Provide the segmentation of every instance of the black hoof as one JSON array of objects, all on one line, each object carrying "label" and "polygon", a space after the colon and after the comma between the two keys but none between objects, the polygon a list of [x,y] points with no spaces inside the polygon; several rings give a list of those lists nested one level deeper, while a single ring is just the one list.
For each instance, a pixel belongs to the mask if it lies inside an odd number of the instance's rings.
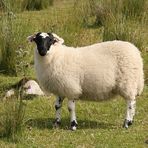
[{"label": "black hoof", "polygon": [[123,126],[123,127],[127,129],[131,124],[132,126],[132,121],[125,119]]},{"label": "black hoof", "polygon": [[73,131],[75,131],[76,130],[78,125],[76,121],[74,119],[71,123],[71,125],[70,129]]}]

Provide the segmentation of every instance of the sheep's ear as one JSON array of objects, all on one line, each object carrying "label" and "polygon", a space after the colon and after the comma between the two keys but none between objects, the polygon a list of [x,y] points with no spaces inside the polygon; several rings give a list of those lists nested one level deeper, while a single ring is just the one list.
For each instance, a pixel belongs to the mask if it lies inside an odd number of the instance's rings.
[{"label": "sheep's ear", "polygon": [[65,43],[64,42],[64,39],[60,38],[59,36],[54,33],[52,33],[53,37],[54,37],[55,41],[61,44]]},{"label": "sheep's ear", "polygon": [[29,42],[33,42],[36,36],[36,34],[32,35],[27,37],[27,38]]}]

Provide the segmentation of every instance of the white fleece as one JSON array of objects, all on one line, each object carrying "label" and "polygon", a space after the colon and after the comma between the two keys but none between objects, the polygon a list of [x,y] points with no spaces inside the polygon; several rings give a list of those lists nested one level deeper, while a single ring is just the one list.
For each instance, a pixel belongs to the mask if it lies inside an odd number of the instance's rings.
[{"label": "white fleece", "polygon": [[65,97],[69,99],[76,99],[99,100],[103,100],[109,98],[115,94],[118,94],[122,96],[126,99],[132,99],[136,96],[141,94],[144,84],[143,68],[143,64],[141,56],[139,50],[132,44],[128,42],[120,41],[110,41],[106,42],[99,43],[84,47],[72,48],[74,47],[68,47],[60,43],[56,43],[55,45],[52,45],[47,55],[43,57],[39,55],[35,48],[35,67],[38,81],[46,93],[53,93],[58,96]]}]

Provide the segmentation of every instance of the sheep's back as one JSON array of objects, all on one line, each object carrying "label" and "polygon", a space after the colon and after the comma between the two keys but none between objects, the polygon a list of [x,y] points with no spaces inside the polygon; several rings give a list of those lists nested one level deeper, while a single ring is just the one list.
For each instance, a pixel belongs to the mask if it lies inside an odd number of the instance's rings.
[{"label": "sheep's back", "polygon": [[133,93],[133,95],[137,95],[139,90],[140,93],[143,88],[143,65],[139,50],[136,47],[130,43],[121,41],[112,41],[108,42],[105,42],[93,45],[88,48],[81,48],[85,62],[83,63],[85,68],[84,69],[85,72],[84,75],[83,92],[82,98],[87,96],[90,97],[94,98],[103,99],[109,98],[112,94],[120,94],[125,96],[128,97]]},{"label": "sheep's back", "polygon": [[83,65],[84,77],[82,85],[82,95],[79,97],[86,99],[86,98],[90,98],[96,100],[101,100],[109,98],[113,93],[114,90],[116,86],[116,67],[117,69],[116,59],[111,55],[110,51],[107,52],[101,49],[100,44],[96,44],[89,49],[82,49],[81,53],[83,56]]}]

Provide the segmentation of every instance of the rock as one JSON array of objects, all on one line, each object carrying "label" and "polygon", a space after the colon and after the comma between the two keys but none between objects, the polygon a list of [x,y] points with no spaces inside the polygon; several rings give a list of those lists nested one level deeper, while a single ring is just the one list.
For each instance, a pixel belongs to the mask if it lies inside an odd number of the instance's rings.
[{"label": "rock", "polygon": [[38,83],[34,80],[30,80],[26,78],[21,79],[17,84],[16,84],[12,86],[12,88],[5,93],[4,99],[10,98],[11,96],[16,95],[16,91],[17,93],[21,88],[23,91],[23,95],[28,96],[35,95],[40,96],[44,95],[44,93],[41,89]]}]

